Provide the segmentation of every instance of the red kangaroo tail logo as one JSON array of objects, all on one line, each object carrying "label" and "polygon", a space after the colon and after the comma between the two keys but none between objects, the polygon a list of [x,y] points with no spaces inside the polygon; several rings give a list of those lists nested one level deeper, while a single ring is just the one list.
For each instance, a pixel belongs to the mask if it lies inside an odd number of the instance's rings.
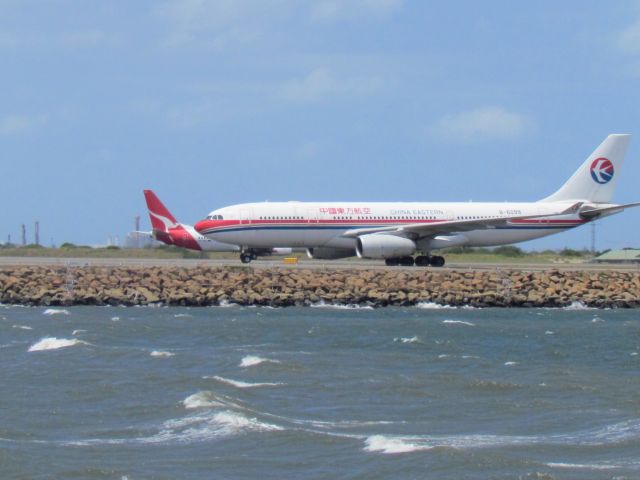
[{"label": "red kangaroo tail logo", "polygon": [[178,222],[159,199],[152,190],[144,190],[144,193],[148,209],[151,223],[154,230],[158,230],[166,232],[170,229],[178,227]]}]

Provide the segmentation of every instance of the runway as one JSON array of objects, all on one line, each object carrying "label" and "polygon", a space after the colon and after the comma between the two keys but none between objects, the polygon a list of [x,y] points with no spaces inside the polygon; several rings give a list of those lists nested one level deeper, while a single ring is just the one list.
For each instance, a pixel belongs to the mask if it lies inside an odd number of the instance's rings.
[{"label": "runway", "polygon": [[382,260],[318,260],[303,258],[296,264],[285,264],[281,257],[262,258],[245,265],[237,259],[170,259],[136,258],[64,258],[42,257],[0,257],[0,267],[7,266],[59,266],[70,267],[93,266],[116,267],[181,267],[185,268],[212,267],[227,267],[246,268],[321,269],[325,270],[338,269],[351,269],[362,270],[366,269],[401,270],[415,271],[420,269],[435,270],[478,270],[482,271],[495,270],[545,271],[549,270],[570,271],[640,271],[640,264],[608,264],[574,263],[462,263],[452,262],[441,268],[411,266],[413,267],[386,266]]}]

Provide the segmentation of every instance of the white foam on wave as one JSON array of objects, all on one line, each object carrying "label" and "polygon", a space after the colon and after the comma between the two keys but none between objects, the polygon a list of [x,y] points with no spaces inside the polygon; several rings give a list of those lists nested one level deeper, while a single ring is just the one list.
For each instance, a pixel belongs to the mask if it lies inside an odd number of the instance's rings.
[{"label": "white foam on wave", "polygon": [[252,383],[235,380],[226,378],[219,376],[206,376],[202,378],[209,379],[213,379],[219,382],[238,388],[252,388],[273,386],[277,386],[284,385],[283,383],[275,382],[268,382]]},{"label": "white foam on wave", "polygon": [[12,328],[24,330],[33,330],[33,328],[29,326],[14,324],[16,325],[12,325]]},{"label": "white foam on wave", "polygon": [[167,358],[175,356],[175,353],[164,351],[155,350],[150,353],[150,356],[158,358]]},{"label": "white foam on wave", "polygon": [[206,391],[202,391],[191,395],[186,398],[182,401],[184,407],[187,409],[212,408],[215,407],[225,407],[225,402],[221,401],[215,396],[210,392]]},{"label": "white foam on wave", "polygon": [[218,307],[227,308],[234,307],[238,307],[239,305],[235,303],[230,302],[227,300],[223,300],[219,302]]},{"label": "white foam on wave", "polygon": [[364,449],[367,451],[385,453],[401,453],[422,450],[427,450],[438,447],[452,448],[458,450],[510,446],[557,445],[592,446],[612,445],[640,439],[640,419],[635,419],[589,430],[574,433],[526,436],[478,434],[462,435],[421,435],[412,437],[400,435],[374,435],[367,438]]},{"label": "white foam on wave", "polygon": [[456,308],[451,306],[438,304],[433,302],[420,302],[416,304],[415,303],[415,307],[421,309],[449,309]]},{"label": "white foam on wave", "polygon": [[504,366],[513,366],[518,365],[518,362],[512,361],[508,361],[504,363]]},{"label": "white foam on wave", "polygon": [[416,335],[412,336],[414,337],[396,337],[394,338],[394,342],[400,342],[404,344],[423,343],[421,339]]},{"label": "white foam on wave", "polygon": [[547,330],[546,332],[545,330],[545,335],[554,335],[554,332],[549,330]]},{"label": "white foam on wave", "polygon": [[120,317],[118,316],[113,316],[112,318],[111,316],[111,321],[115,322],[120,321]]},{"label": "white foam on wave", "polygon": [[69,311],[65,309],[55,309],[51,308],[44,311],[43,310],[43,315],[70,315]]},{"label": "white foam on wave", "polygon": [[338,304],[326,303],[323,301],[314,303],[309,306],[315,308],[324,308],[346,310],[373,310],[373,307],[369,305],[349,304]]},{"label": "white foam on wave", "polygon": [[281,363],[280,361],[261,357],[253,355],[248,355],[243,357],[239,365],[239,366],[244,368],[249,367],[255,366],[264,363],[272,363],[276,364]]},{"label": "white foam on wave", "polygon": [[174,314],[174,318],[191,318],[192,316],[192,315],[185,313]]},{"label": "white foam on wave", "polygon": [[245,416],[241,413],[230,410],[224,410],[213,413],[209,412],[195,415],[191,415],[181,419],[171,420],[164,423],[160,432],[150,437],[139,439],[139,443],[191,443],[212,440],[217,438],[237,435],[248,432],[258,432],[281,431],[282,427],[261,421],[254,417]]},{"label": "white foam on wave", "polygon": [[29,347],[28,352],[43,351],[60,349],[78,345],[88,345],[88,343],[77,339],[70,339],[51,337],[47,337],[42,339],[38,342]]},{"label": "white foam on wave", "polygon": [[81,329],[76,329],[78,330],[73,330],[72,335],[76,336],[82,333],[86,333],[88,331]]},{"label": "white foam on wave", "polygon": [[158,432],[149,436],[134,438],[92,439],[68,442],[66,444],[75,446],[137,444],[186,444],[209,441],[222,437],[226,437],[251,432],[266,432],[284,430],[280,426],[260,421],[254,417],[248,416],[233,410],[224,409],[220,411],[205,411],[190,414],[182,418],[168,420],[161,425]]},{"label": "white foam on wave", "polygon": [[452,306],[453,305],[440,304],[433,302],[418,302],[413,306],[420,309],[454,309],[471,310],[475,310],[480,309],[480,307],[476,307],[472,305]]},{"label": "white foam on wave", "polygon": [[375,435],[368,437],[365,441],[365,446],[364,450],[370,452],[378,452],[386,454],[397,454],[428,450],[432,449],[433,447],[426,445],[415,443],[410,439],[406,438],[381,435]]},{"label": "white foam on wave", "polygon": [[606,470],[622,468],[621,466],[609,464],[578,464],[555,462],[551,462],[546,464],[548,466],[552,468],[571,469],[577,469],[600,470]]},{"label": "white foam on wave", "polygon": [[466,321],[458,320],[443,320],[442,322],[443,324],[458,325],[464,325],[474,327],[475,325],[474,323]]},{"label": "white foam on wave", "polygon": [[595,308],[593,307],[589,307],[582,302],[578,301],[572,301],[570,305],[561,308],[564,310],[592,310]]}]

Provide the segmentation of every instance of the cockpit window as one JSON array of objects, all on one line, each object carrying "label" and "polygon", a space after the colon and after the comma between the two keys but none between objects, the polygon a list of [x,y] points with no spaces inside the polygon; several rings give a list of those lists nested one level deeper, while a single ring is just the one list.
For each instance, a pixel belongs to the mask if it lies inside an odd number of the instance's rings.
[{"label": "cockpit window", "polygon": [[221,215],[209,215],[205,218],[207,218],[207,220],[223,220],[223,216]]}]

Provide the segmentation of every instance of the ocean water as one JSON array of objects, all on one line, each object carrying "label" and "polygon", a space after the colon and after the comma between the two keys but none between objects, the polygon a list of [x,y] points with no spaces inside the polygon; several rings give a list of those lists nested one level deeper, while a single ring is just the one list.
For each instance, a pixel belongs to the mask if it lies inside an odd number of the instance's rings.
[{"label": "ocean water", "polygon": [[0,306],[0,479],[274,479],[393,478],[474,479],[639,479],[640,471],[640,312],[631,310],[548,309],[454,309],[425,305],[409,308],[238,308],[129,308],[81,307],[54,309]]}]

